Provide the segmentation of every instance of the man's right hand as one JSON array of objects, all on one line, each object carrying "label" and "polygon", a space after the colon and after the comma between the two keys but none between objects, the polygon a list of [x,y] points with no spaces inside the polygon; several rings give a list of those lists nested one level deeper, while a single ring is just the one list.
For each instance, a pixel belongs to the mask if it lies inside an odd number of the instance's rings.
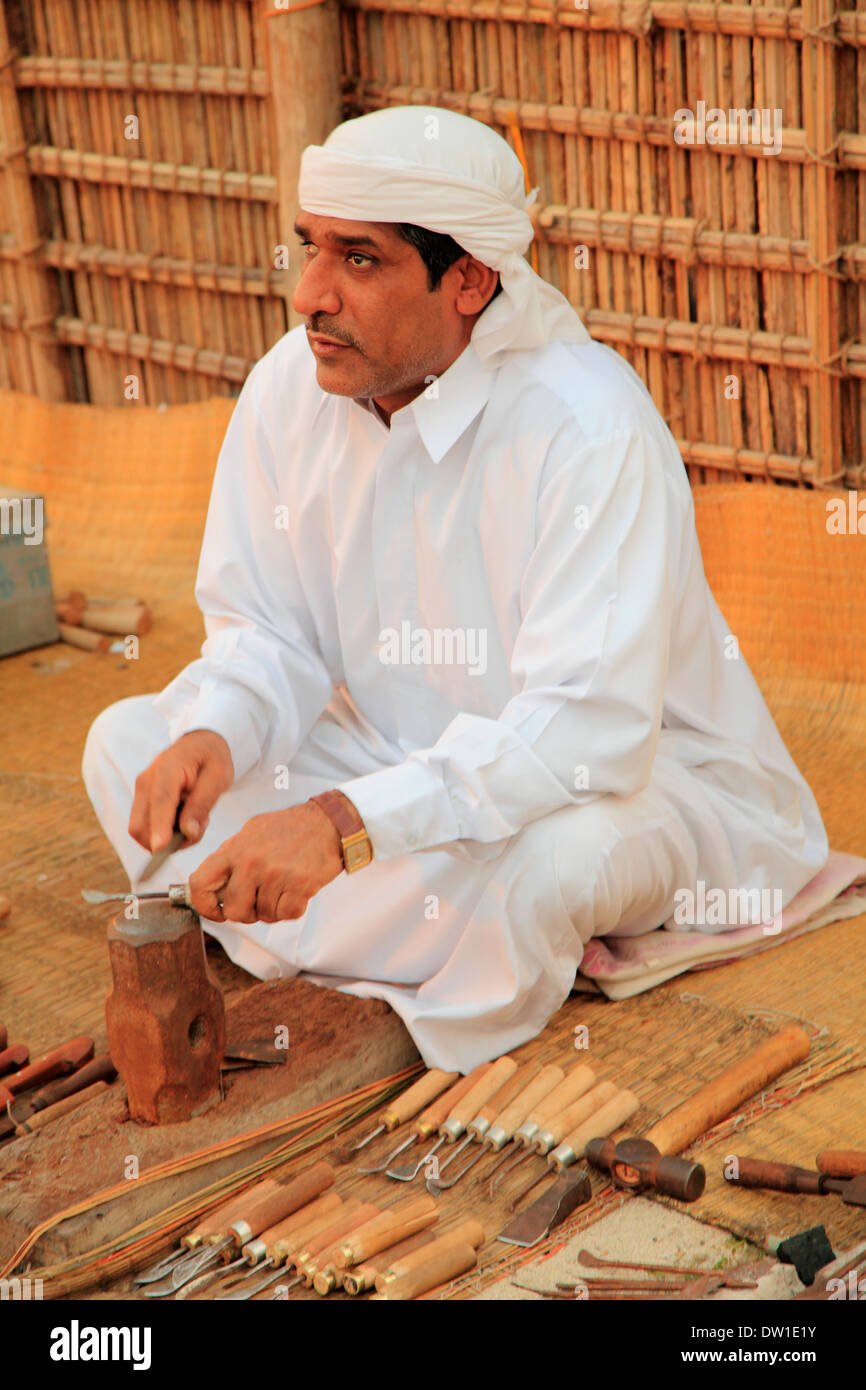
[{"label": "man's right hand", "polygon": [[179,804],[183,802],[179,825],[189,844],[198,843],[207,827],[210,812],[218,799],[234,782],[234,768],[227,741],[220,735],[210,730],[194,730],[184,735],[157,757],[136,780],[134,799],[128,828],[130,836],[151,853],[164,848],[172,837]]}]

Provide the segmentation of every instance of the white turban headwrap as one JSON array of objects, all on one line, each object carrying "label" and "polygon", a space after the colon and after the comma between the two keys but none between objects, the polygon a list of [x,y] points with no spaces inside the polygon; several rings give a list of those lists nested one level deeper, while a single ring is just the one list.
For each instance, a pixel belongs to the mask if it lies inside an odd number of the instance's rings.
[{"label": "white turban headwrap", "polygon": [[522,164],[504,139],[483,123],[440,107],[405,106],[382,109],[336,126],[323,145],[309,145],[302,153],[298,193],[300,207],[309,213],[350,220],[409,223],[451,236],[464,250],[499,273],[502,292],[481,312],[470,338],[481,360],[494,367],[508,350],[536,347],[557,340],[588,342],[591,338],[574,309],[560,292],[536,274],[523,256],[535,233],[526,209],[534,203],[538,189],[526,196]]}]

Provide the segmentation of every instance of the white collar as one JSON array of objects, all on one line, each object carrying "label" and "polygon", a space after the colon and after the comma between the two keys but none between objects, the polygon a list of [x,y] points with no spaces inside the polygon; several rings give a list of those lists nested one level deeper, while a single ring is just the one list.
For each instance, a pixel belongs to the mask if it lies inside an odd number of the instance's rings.
[{"label": "white collar", "polygon": [[[496,369],[485,368],[470,341],[440,377],[405,406],[394,412],[391,417],[391,429],[400,428],[412,418],[419,435],[432,461],[438,463],[468,427],[489,400]],[[370,398],[352,398],[353,403],[372,414],[384,428],[388,428]],[[323,393],[323,400],[331,393]]]}]

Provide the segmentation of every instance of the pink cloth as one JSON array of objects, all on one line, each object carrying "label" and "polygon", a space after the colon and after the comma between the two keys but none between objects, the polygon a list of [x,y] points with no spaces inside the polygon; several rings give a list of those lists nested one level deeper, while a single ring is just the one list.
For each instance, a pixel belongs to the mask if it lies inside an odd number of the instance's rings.
[{"label": "pink cloth", "polygon": [[829,923],[866,913],[866,858],[832,851],[824,867],[799,892],[781,913],[781,930],[770,935],[762,924],[749,925],[710,935],[699,931],[672,931],[662,927],[636,938],[593,938],[586,947],[574,991],[602,992],[615,1001],[644,991],[680,973],[740,959],[794,939]]}]

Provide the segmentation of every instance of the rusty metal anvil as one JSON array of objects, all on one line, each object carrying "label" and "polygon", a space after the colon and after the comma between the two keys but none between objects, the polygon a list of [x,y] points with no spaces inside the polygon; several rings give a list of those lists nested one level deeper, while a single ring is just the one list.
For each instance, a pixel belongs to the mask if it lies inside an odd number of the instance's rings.
[{"label": "rusty metal anvil", "polygon": [[114,985],[106,1000],[106,1018],[110,1056],[126,1085],[131,1119],[154,1124],[182,1122],[200,1113],[220,1098],[220,1068],[225,1046],[225,1011],[221,990],[207,967],[200,921],[194,911],[162,901],[138,902],[139,918],[128,920],[120,913],[108,929],[108,945]]},{"label": "rusty metal anvil", "polygon": [[609,1172],[615,1185],[633,1190],[653,1189],[667,1195],[689,1202],[699,1199],[704,1190],[707,1172],[700,1163],[661,1153],[651,1141],[637,1137],[630,1137],[616,1142],[610,1138],[591,1139],[586,1148],[586,1159],[594,1165]]}]

